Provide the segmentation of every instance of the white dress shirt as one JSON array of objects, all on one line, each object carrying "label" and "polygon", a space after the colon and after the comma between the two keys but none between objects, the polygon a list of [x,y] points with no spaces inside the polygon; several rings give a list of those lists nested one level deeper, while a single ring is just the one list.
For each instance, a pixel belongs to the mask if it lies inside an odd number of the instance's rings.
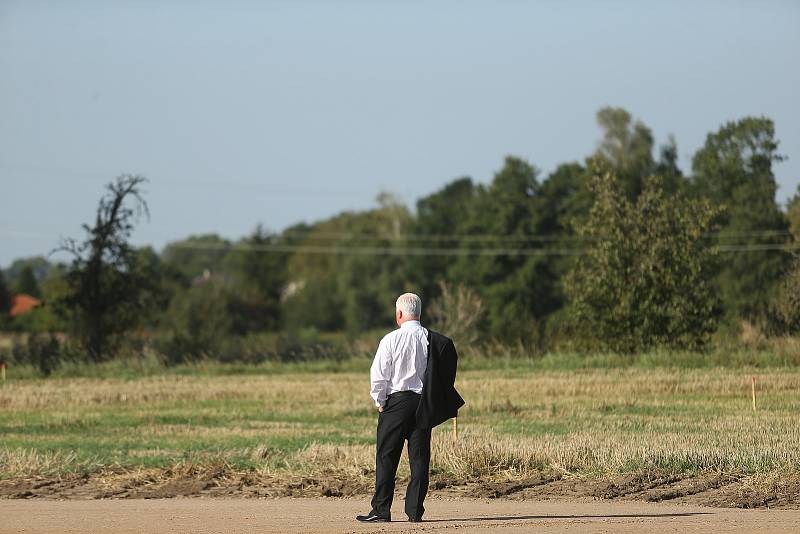
[{"label": "white dress shirt", "polygon": [[387,396],[393,393],[410,390],[420,394],[423,386],[423,379],[427,364],[428,347],[427,340],[427,330],[416,320],[410,320],[402,323],[399,329],[395,330],[384,336],[380,342],[370,371],[371,379],[371,395],[378,407],[384,406]]}]

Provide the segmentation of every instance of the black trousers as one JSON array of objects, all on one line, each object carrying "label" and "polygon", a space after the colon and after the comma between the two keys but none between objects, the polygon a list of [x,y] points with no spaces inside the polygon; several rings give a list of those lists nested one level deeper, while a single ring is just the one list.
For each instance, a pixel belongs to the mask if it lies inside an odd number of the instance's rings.
[{"label": "black trousers", "polygon": [[408,390],[390,395],[378,419],[376,457],[376,481],[371,513],[386,518],[390,518],[396,480],[396,473],[404,444],[407,439],[411,476],[406,492],[405,511],[408,516],[415,519],[421,519],[424,512],[423,503],[427,493],[429,481],[431,429],[416,429],[415,412],[422,396]]}]

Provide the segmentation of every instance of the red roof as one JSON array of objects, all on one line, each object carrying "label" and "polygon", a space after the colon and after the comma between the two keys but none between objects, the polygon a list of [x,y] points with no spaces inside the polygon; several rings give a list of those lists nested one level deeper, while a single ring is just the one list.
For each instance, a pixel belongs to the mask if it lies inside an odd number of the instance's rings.
[{"label": "red roof", "polygon": [[24,314],[29,312],[40,304],[40,300],[26,294],[19,294],[11,296],[11,304],[9,313],[12,317]]}]

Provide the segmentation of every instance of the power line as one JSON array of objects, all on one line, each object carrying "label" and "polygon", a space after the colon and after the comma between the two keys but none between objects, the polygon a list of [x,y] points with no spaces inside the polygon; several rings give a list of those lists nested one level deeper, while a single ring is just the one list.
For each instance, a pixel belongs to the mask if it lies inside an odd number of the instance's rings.
[{"label": "power line", "polygon": [[[420,241],[443,241],[447,242],[458,241],[486,241],[523,243],[530,242],[591,242],[592,238],[571,234],[529,234],[522,236],[515,236],[491,234],[393,234],[381,235],[347,232],[319,232],[311,230],[306,232],[302,231],[284,231],[279,236],[326,240],[340,240],[355,239],[401,241],[409,240]],[[750,237],[792,237],[791,232],[780,230],[765,230],[763,231],[737,232],[712,232],[702,233],[701,236],[707,238],[728,239]]]},{"label": "power line", "polygon": [[[170,247],[201,250],[246,251],[272,253],[305,253],[310,254],[380,256],[573,256],[586,254],[588,249],[530,248],[430,248],[406,247],[368,247],[346,246],[298,245],[270,244],[266,245],[242,244],[229,245],[218,243],[172,243]],[[712,248],[724,253],[766,251],[787,251],[800,249],[800,244],[782,244],[731,245],[721,245]]]},{"label": "power line", "polygon": [[[530,234],[523,236],[514,236],[491,234],[393,234],[382,235],[348,232],[285,231],[274,235],[275,238],[282,237],[292,237],[310,240],[362,240],[435,242],[439,241],[448,242],[458,241],[465,242],[479,242],[483,241],[521,243],[546,242],[559,242],[564,243],[573,242],[588,243],[593,242],[591,238],[576,235],[564,234]],[[718,232],[704,233],[700,236],[710,239],[724,239],[740,237],[792,237],[791,231],[766,230],[764,231],[740,232],[736,233]],[[11,229],[0,231],[1,236],[16,237],[49,238],[53,234]]]},{"label": "power line", "polygon": [[171,243],[170,247],[201,250],[248,251],[259,252],[325,254],[332,255],[371,255],[446,256],[555,256],[578,255],[584,253],[584,249],[541,249],[525,248],[521,249],[487,248],[429,248],[407,247],[371,247],[349,246],[297,245],[288,245],[276,244],[264,245],[242,244],[229,245],[218,243]]},{"label": "power line", "polygon": [[[499,243],[505,242],[518,244],[540,242],[582,243],[584,247],[532,248],[510,247],[466,247],[462,246],[450,247],[385,246],[349,244],[345,245],[301,244],[294,245],[279,243],[262,244],[244,243],[208,243],[189,241],[169,242],[168,247],[201,250],[241,250],[271,253],[300,253],[326,255],[458,256],[572,256],[586,254],[585,246],[591,243],[592,239],[579,236],[549,235],[503,236],[490,234],[452,235],[398,234],[383,236],[345,232],[297,232],[289,231],[280,235],[303,238],[307,241],[320,240],[350,240],[402,242],[411,241],[423,242],[454,241],[478,243],[484,241]],[[718,251],[723,253],[792,250],[800,249],[800,244],[787,243],[724,244],[712,245]],[[764,230],[734,234],[712,233],[702,234],[708,238],[736,235],[746,237],[783,237],[791,234],[785,231]],[[0,231],[0,235],[24,237],[50,237],[48,234],[11,230]]]},{"label": "power line", "polygon": [[486,234],[393,234],[381,235],[347,232],[285,231],[279,236],[326,240],[343,240],[352,239],[375,240],[404,241],[408,240],[419,241],[447,241],[478,241],[513,242],[523,243],[528,242],[550,242],[589,241],[590,239],[575,235],[535,234],[530,234],[523,236],[517,236]]}]

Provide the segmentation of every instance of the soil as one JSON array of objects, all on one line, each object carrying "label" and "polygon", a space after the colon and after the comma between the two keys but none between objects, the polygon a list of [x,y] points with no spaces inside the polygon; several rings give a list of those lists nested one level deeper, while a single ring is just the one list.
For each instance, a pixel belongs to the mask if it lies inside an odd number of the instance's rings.
[{"label": "soil", "polygon": [[[609,501],[665,502],[717,507],[745,508],[800,509],[800,476],[788,476],[768,482],[755,483],[752,478],[715,474],[686,477],[668,477],[632,475],[600,480],[564,476],[543,472],[531,478],[504,482],[482,482],[454,479],[438,479],[431,484],[430,494],[448,498],[503,499],[517,501],[539,501],[551,499],[587,499]],[[176,497],[346,497],[365,495],[371,491],[371,481],[364,477],[354,480],[331,477],[299,477],[294,479],[226,469],[195,467],[181,470],[161,469],[137,470],[110,469],[90,474],[71,474],[54,477],[37,477],[0,480],[0,499],[160,499]],[[398,488],[405,487],[405,481],[399,480]]]},{"label": "soil", "polygon": [[364,524],[354,521],[355,514],[367,512],[369,497],[349,498],[278,498],[266,499],[224,498],[118,499],[85,500],[13,499],[0,500],[0,533],[100,533],[189,532],[198,534],[215,532],[246,533],[264,532],[331,533],[429,532],[488,533],[561,532],[592,533],[693,532],[796,532],[800,521],[800,510],[785,510],[716,508],[648,501],[571,499],[533,500],[451,498],[440,492],[432,495],[426,502],[427,513],[422,523],[406,523],[401,499],[395,499],[392,523]]}]

